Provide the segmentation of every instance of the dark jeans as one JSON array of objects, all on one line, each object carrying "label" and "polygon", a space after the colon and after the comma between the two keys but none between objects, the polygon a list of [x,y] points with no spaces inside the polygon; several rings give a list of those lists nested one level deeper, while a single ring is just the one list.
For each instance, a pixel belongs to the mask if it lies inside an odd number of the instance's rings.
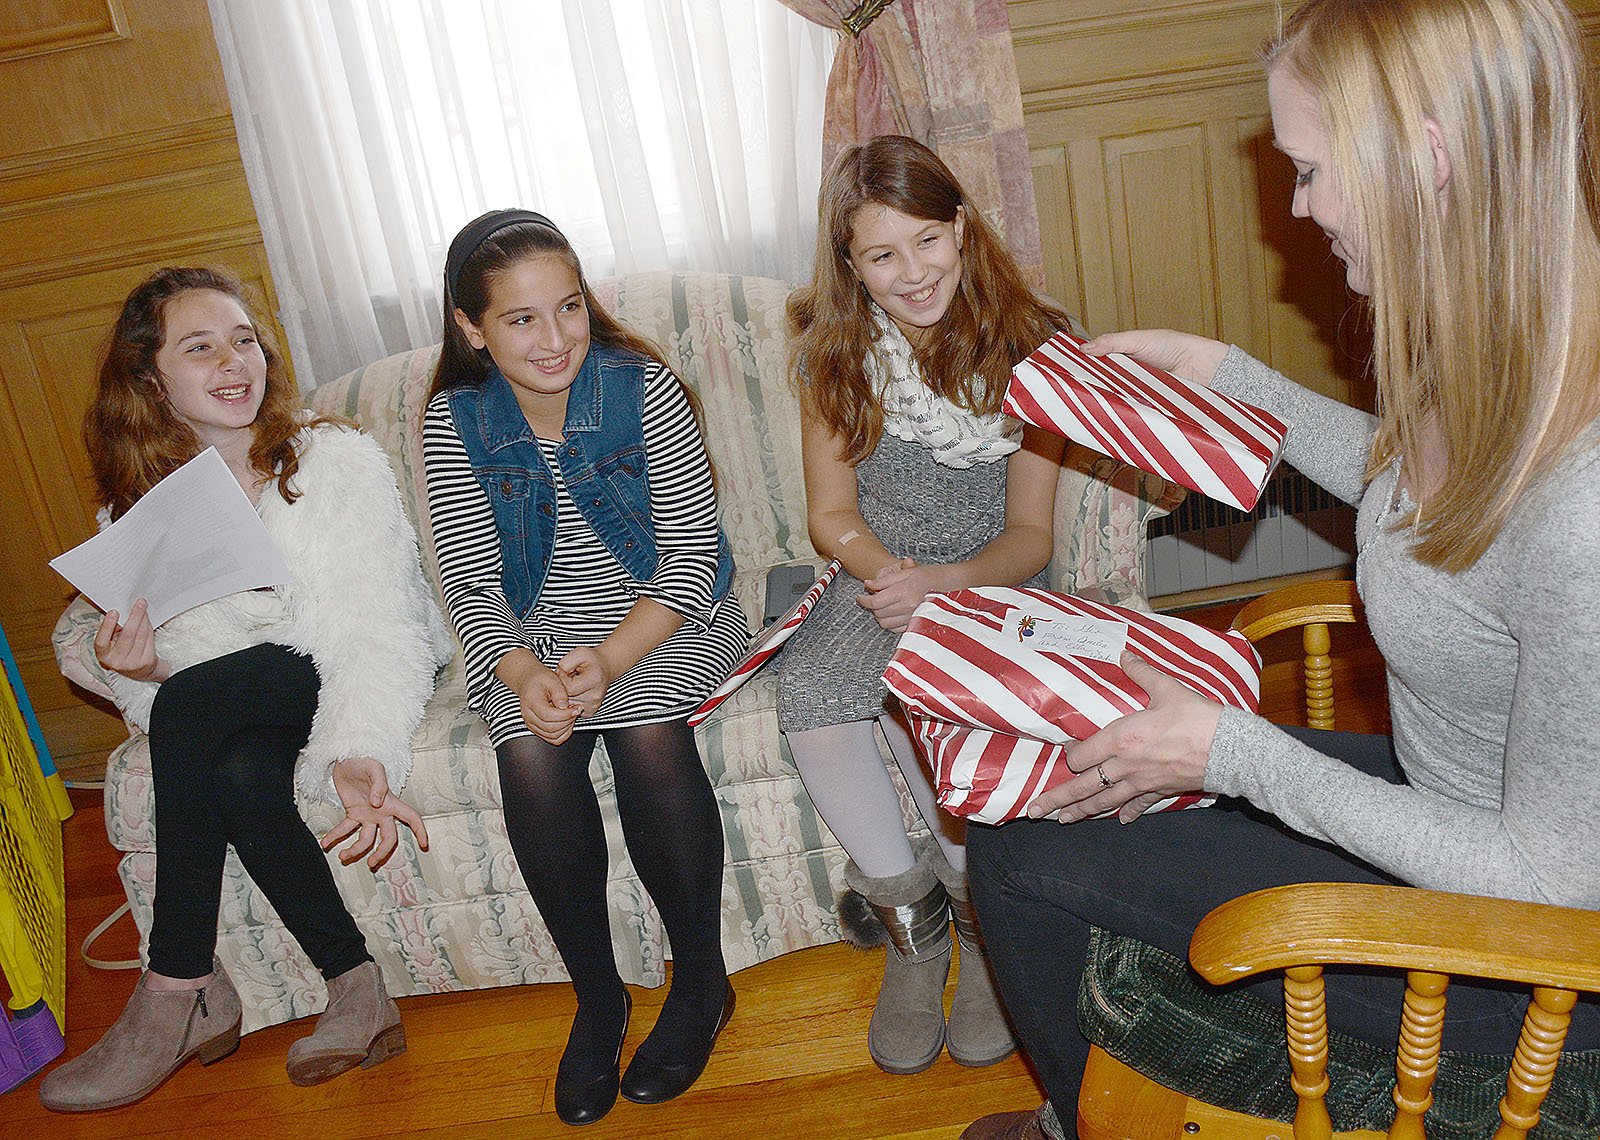
[{"label": "dark jeans", "polygon": [[326,980],[371,960],[362,937],[336,888],[325,855],[296,810],[293,791],[294,762],[308,738],[321,686],[312,661],[280,645],[264,644],[211,660],[177,672],[160,685],[152,710],[149,735],[155,800],[157,879],[149,947],[149,969],[176,978],[198,978],[212,971],[226,845],[231,843],[248,873]]},{"label": "dark jeans", "polygon": [[[1148,815],[1127,826],[1110,819],[1069,824],[1027,820],[968,828],[969,871],[973,894],[1002,994],[1029,1057],[1070,1133],[1089,1044],[1078,1029],[1076,1006],[1091,924],[1154,945],[1187,961],[1189,939],[1200,919],[1218,904],[1259,889],[1301,882],[1398,883],[1352,856],[1289,829],[1270,816],[1235,800],[1209,808]],[[1508,1053],[1514,1048],[1528,993],[1455,979],[1448,990],[1444,1048],[1481,1053]],[[1403,977],[1394,973],[1327,970],[1328,1021],[1332,1029],[1392,1049],[1397,1039]],[[1392,782],[1402,783],[1387,737],[1290,729],[1318,750]],[[1600,1008],[1585,1000],[1575,1012],[1568,1045],[1586,1048],[1600,1043]],[[1277,1008],[1282,1006],[1282,974],[1267,974],[1247,987]]]}]

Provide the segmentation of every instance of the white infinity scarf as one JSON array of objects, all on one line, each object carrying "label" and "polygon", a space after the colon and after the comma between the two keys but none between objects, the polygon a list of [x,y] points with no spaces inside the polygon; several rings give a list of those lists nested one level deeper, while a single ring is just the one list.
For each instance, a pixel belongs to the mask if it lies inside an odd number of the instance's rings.
[{"label": "white infinity scarf", "polygon": [[924,382],[908,339],[880,307],[874,306],[876,342],[865,362],[866,374],[882,404],[885,430],[899,439],[928,446],[937,464],[962,470],[976,463],[993,463],[1020,449],[1021,422],[1001,413],[978,415],[965,410],[933,392]]}]

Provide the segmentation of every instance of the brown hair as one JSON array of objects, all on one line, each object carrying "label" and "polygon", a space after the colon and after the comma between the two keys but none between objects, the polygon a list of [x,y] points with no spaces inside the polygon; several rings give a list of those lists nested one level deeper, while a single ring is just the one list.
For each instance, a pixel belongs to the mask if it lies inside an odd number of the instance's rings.
[{"label": "brown hair", "polygon": [[[554,256],[570,267],[576,277],[589,319],[591,344],[628,351],[660,364],[674,376],[691,410],[704,443],[704,410],[696,392],[671,368],[661,350],[647,339],[626,328],[601,306],[584,275],[578,256],[563,234],[547,221],[519,221],[495,228],[475,248],[461,256],[459,271],[453,277],[447,264],[444,282],[444,340],[428,394],[429,402],[441,391],[482,383],[494,363],[487,348],[475,350],[453,316],[458,309],[481,328],[495,281],[513,265],[541,256]],[[465,226],[455,240],[483,224],[502,211],[491,211]],[[706,457],[714,486],[719,474],[707,448]]]},{"label": "brown hair", "polygon": [[966,197],[953,173],[931,150],[907,136],[881,136],[843,149],[825,176],[819,194],[819,228],[813,281],[792,294],[787,308],[793,347],[793,379],[806,411],[844,440],[846,461],[856,463],[874,450],[883,432],[883,411],[864,366],[875,340],[872,301],[852,268],[850,253],[855,217],[864,206],[885,206],[917,219],[952,223],[964,206],[961,280],[947,312],[913,354],[926,384],[935,394],[979,415],[999,412],[1012,367],[1070,321],[1066,314],[1035,295],[1007,250]]},{"label": "brown hair", "polygon": [[[1448,448],[1448,467],[1418,512],[1413,556],[1452,573],[1472,566],[1566,455],[1600,410],[1595,371],[1600,361],[1600,317],[1593,303],[1600,276],[1587,61],[1573,14],[1557,0],[1315,0],[1297,10],[1265,53],[1269,68],[1304,82],[1328,133],[1331,168],[1316,175],[1335,178],[1344,213],[1344,244],[1367,272],[1373,318],[1378,427],[1368,470],[1369,478],[1403,455],[1409,466],[1423,462],[1423,433],[1436,421]],[[1443,209],[1425,120],[1436,124],[1451,159]]]},{"label": "brown hair", "polygon": [[[487,349],[475,349],[453,317],[458,308],[476,325],[482,325],[495,281],[514,264],[542,256],[555,256],[570,267],[576,275],[589,318],[591,341],[606,347],[624,349],[669,367],[662,352],[651,342],[625,328],[600,305],[584,276],[578,256],[564,236],[552,226],[529,221],[499,228],[466,255],[455,281],[446,276],[444,292],[444,341],[427,398],[451,388],[482,383],[494,363]],[[684,391],[699,414],[699,406],[693,392],[684,385]],[[463,228],[470,229],[483,221],[486,215]]]},{"label": "brown hair", "polygon": [[83,435],[100,499],[115,520],[153,486],[203,449],[192,428],[174,413],[164,395],[156,357],[166,340],[166,309],[173,300],[191,291],[213,291],[234,298],[246,312],[266,361],[265,393],[253,427],[249,461],[256,471],[275,478],[284,501],[292,503],[300,494],[289,485],[299,466],[295,438],[305,425],[297,413],[297,392],[269,331],[256,320],[242,284],[227,272],[215,268],[169,267],[157,271],[138,285],[124,301],[99,370],[96,396],[84,418]]}]

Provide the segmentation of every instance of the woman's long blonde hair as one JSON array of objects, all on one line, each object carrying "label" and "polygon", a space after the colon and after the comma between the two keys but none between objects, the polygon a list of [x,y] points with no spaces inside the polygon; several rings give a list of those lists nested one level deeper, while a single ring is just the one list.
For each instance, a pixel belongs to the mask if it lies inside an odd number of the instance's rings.
[{"label": "woman's long blonde hair", "polygon": [[[1270,69],[1284,69],[1310,89],[1329,136],[1331,166],[1343,207],[1342,240],[1370,280],[1379,424],[1368,473],[1372,476],[1399,456],[1420,462],[1424,425],[1436,416],[1448,448],[1449,469],[1420,510],[1414,556],[1451,572],[1471,567],[1517,513],[1520,501],[1542,485],[1597,414],[1600,259],[1592,159],[1586,130],[1589,98],[1586,60],[1574,20],[1560,0],[1310,0],[1291,17],[1265,54]],[[1436,123],[1451,161],[1444,192],[1436,192],[1435,159],[1425,120]]]},{"label": "woman's long blonde hair", "polygon": [[867,205],[886,206],[917,219],[952,223],[963,206],[962,277],[955,296],[932,336],[913,350],[925,382],[936,393],[973,413],[998,413],[1012,367],[1070,321],[1066,314],[1036,297],[1008,251],[967,198],[953,173],[931,150],[907,136],[882,136],[844,148],[826,173],[819,194],[819,228],[813,281],[792,294],[787,310],[793,347],[793,377],[805,409],[845,443],[845,460],[856,463],[874,451],[883,431],[883,410],[864,367],[875,340],[871,300],[852,267],[850,252],[856,213]]}]

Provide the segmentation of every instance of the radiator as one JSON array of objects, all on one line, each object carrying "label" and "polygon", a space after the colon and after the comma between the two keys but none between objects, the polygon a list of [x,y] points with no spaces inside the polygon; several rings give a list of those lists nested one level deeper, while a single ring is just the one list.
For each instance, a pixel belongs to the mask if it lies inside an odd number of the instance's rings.
[{"label": "radiator", "polygon": [[1354,533],[1355,507],[1346,505],[1289,466],[1282,464],[1269,480],[1255,509],[1246,513],[1191,492],[1177,510],[1151,523],[1148,559],[1148,595],[1154,597],[1238,584],[1287,575],[1352,566],[1355,559]]}]

